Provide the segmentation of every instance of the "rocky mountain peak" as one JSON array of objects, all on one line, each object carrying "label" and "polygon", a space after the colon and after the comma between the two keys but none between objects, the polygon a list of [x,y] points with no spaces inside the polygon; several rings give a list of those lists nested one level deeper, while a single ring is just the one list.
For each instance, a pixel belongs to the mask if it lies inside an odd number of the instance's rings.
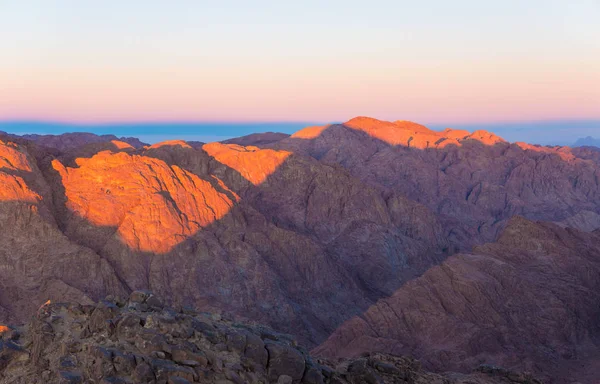
[{"label": "rocky mountain peak", "polygon": [[327,130],[333,129],[339,126],[366,134],[371,138],[393,146],[401,146],[421,149],[434,148],[443,148],[449,145],[460,146],[468,140],[473,140],[487,146],[506,143],[506,141],[494,134],[483,130],[479,130],[472,133],[464,130],[455,130],[448,128],[441,132],[432,130],[422,125],[410,121],[400,120],[393,122],[388,122],[368,117],[360,116],[339,125],[308,127],[293,134],[290,138],[303,139],[316,139]]}]

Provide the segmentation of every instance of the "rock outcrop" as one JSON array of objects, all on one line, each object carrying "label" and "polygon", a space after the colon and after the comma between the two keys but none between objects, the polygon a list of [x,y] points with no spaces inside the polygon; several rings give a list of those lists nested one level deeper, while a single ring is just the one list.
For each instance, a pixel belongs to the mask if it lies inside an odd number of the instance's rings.
[{"label": "rock outcrop", "polygon": [[145,156],[133,155],[123,152],[117,153],[103,151],[88,159],[80,158],[76,159],[76,167],[66,167],[57,160],[52,163],[54,169],[59,173],[66,198],[66,207],[71,216],[67,220],[76,225],[79,237],[85,237],[92,229],[85,229],[85,225],[95,227],[107,227],[116,232],[111,239],[94,239],[104,245],[112,239],[122,242],[131,249],[159,254],[167,252],[199,230],[220,219],[230,210],[234,203],[223,188],[219,187],[218,182],[205,180],[175,165],[170,166],[163,161]]},{"label": "rock outcrop", "polygon": [[540,383],[532,377],[485,366],[468,375],[455,374],[439,375],[422,370],[418,361],[408,358],[377,354],[368,354],[358,359],[341,361],[336,364],[313,358],[289,336],[257,324],[243,323],[225,319],[218,315],[198,312],[190,308],[176,309],[165,307],[160,299],[146,291],[134,291],[127,300],[110,297],[94,305],[81,305],[73,303],[48,304],[41,307],[28,325],[16,328],[0,327],[0,382],[17,384],[108,383],[162,383],[175,384],[198,383],[226,383],[241,384],[268,383],[341,384],[376,383],[451,384]]}]

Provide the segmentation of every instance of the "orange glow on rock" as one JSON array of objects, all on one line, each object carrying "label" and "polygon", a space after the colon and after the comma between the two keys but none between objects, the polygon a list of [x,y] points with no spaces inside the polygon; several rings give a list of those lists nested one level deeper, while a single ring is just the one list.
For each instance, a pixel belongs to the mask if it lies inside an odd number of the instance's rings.
[{"label": "orange glow on rock", "polygon": [[234,203],[225,193],[215,189],[211,183],[177,166],[170,166],[161,160],[145,156],[133,155],[123,152],[115,153],[108,151],[103,151],[88,159],[80,158],[76,159],[77,168],[67,168],[57,160],[53,161],[52,165],[60,174],[67,199],[66,204],[68,208],[94,225],[116,227],[119,239],[133,249],[146,252],[163,253],[169,252],[175,246],[204,227],[221,218],[230,210]]},{"label": "orange glow on rock", "polygon": [[21,177],[0,172],[0,185],[2,186],[0,189],[0,201],[19,201],[31,203],[36,203],[41,200],[41,197],[30,189]]},{"label": "orange glow on rock", "polygon": [[166,146],[180,146],[184,148],[192,148],[189,144],[182,140],[168,140],[170,141],[165,141],[158,143],[152,145],[147,148],[150,149],[154,149]]},{"label": "orange glow on rock", "polygon": [[117,149],[121,150],[130,149],[132,150],[135,149],[133,146],[128,143],[118,140],[112,140],[111,142],[116,148]]},{"label": "orange glow on rock", "polygon": [[0,140],[0,201],[19,201],[31,203],[37,203],[41,198],[38,194],[31,190],[23,178],[13,173],[29,173],[32,169],[26,154],[21,149],[17,144],[10,142],[5,142]]},{"label": "orange glow on rock", "polygon": [[571,147],[549,147],[533,145],[527,143],[521,142],[514,143],[524,150],[528,150],[548,154],[554,154],[560,156],[562,160],[569,161],[574,160],[575,156],[571,152]]},{"label": "orange glow on rock", "polygon": [[320,136],[323,131],[329,127],[330,126],[311,126],[313,127],[308,127],[301,129],[303,130],[298,131],[291,135],[292,138],[305,139],[312,139],[317,137]]},{"label": "orange glow on rock", "polygon": [[265,181],[269,175],[273,174],[280,165],[287,159],[291,152],[268,149],[263,149],[253,146],[242,146],[234,144],[209,143],[202,147],[208,154],[220,162],[239,172],[242,176],[255,185],[259,185]]},{"label": "orange glow on rock", "polygon": [[17,171],[24,171],[29,172],[31,171],[31,167],[26,154],[22,152],[17,144],[10,142],[5,142],[0,139],[0,170],[5,169]]},{"label": "orange glow on rock", "polygon": [[346,127],[364,132],[373,137],[391,145],[398,145],[421,149],[430,148],[441,148],[451,145],[461,146],[465,140],[475,140],[485,145],[494,145],[505,141],[499,137],[493,134],[483,130],[477,131],[471,134],[468,131],[447,129],[441,132],[431,130],[424,126],[413,122],[400,120],[392,123],[367,117],[356,117],[343,124]]}]

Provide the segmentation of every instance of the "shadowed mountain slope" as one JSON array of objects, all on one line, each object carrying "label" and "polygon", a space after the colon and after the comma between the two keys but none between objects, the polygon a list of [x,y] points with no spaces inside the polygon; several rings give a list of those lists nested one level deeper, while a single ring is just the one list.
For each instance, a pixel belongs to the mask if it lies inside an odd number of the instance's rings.
[{"label": "shadowed mountain slope", "polygon": [[509,222],[497,242],[477,247],[470,253],[454,255],[416,279],[407,283],[390,297],[379,301],[363,314],[348,321],[315,350],[317,354],[330,357],[352,357],[368,350],[397,354],[410,354],[419,358],[431,369],[468,371],[478,364],[485,363],[544,374],[552,382],[568,382],[567,377],[587,381],[600,374],[600,233],[586,233],[545,223],[535,223],[515,216]]},{"label": "shadowed mountain slope", "polygon": [[448,129],[441,132],[430,131],[425,127],[409,122],[390,123],[369,118],[355,118],[344,124],[308,128],[269,146],[311,156],[326,164],[338,164],[367,184],[403,195],[430,208],[443,223],[448,237],[458,247],[467,250],[474,244],[494,240],[509,217],[520,215],[535,220],[561,222],[579,214],[598,218],[600,210],[600,190],[598,184],[598,162],[580,155],[582,151],[565,147],[542,147],[519,143],[509,143],[488,132],[480,131],[473,133]]},{"label": "shadowed mountain slope", "polygon": [[289,137],[290,135],[288,134],[272,132],[266,132],[264,133],[257,133],[235,138],[230,139],[222,141],[222,143],[227,144],[237,144],[243,146],[259,146],[274,143]]},{"label": "shadowed mountain slope", "polygon": [[136,138],[130,137],[123,137],[119,138],[113,135],[100,135],[84,132],[74,132],[72,133],[66,133],[58,135],[42,135],[36,134],[14,135],[9,135],[9,136],[26,140],[33,142],[41,146],[58,149],[62,151],[74,149],[88,144],[110,142],[108,141],[118,140],[127,143],[136,148],[141,148],[147,145]]}]

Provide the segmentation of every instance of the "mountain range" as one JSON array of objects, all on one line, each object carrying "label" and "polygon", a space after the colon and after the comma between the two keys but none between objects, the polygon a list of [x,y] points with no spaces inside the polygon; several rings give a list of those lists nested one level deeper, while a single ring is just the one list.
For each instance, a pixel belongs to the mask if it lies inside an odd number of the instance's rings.
[{"label": "mountain range", "polygon": [[581,138],[576,141],[574,145],[574,147],[588,146],[595,147],[600,147],[600,140],[590,136],[586,136],[588,137]]},{"label": "mountain range", "polygon": [[430,371],[467,373],[482,366],[498,366],[511,371],[527,371],[549,383],[595,383],[600,371],[600,152],[590,147],[552,147],[508,142],[488,131],[434,130],[409,121],[387,122],[359,116],[344,123],[305,128],[290,135],[273,133],[257,134],[214,143],[169,141],[148,146],[136,139],[80,134],[57,136],[0,136],[0,324],[19,324],[30,318],[47,300],[91,305],[106,296],[127,297],[134,291],[151,290],[172,306],[192,306],[203,311],[228,314],[241,322],[260,322],[291,335],[321,359],[357,359],[363,354],[411,355]]}]

